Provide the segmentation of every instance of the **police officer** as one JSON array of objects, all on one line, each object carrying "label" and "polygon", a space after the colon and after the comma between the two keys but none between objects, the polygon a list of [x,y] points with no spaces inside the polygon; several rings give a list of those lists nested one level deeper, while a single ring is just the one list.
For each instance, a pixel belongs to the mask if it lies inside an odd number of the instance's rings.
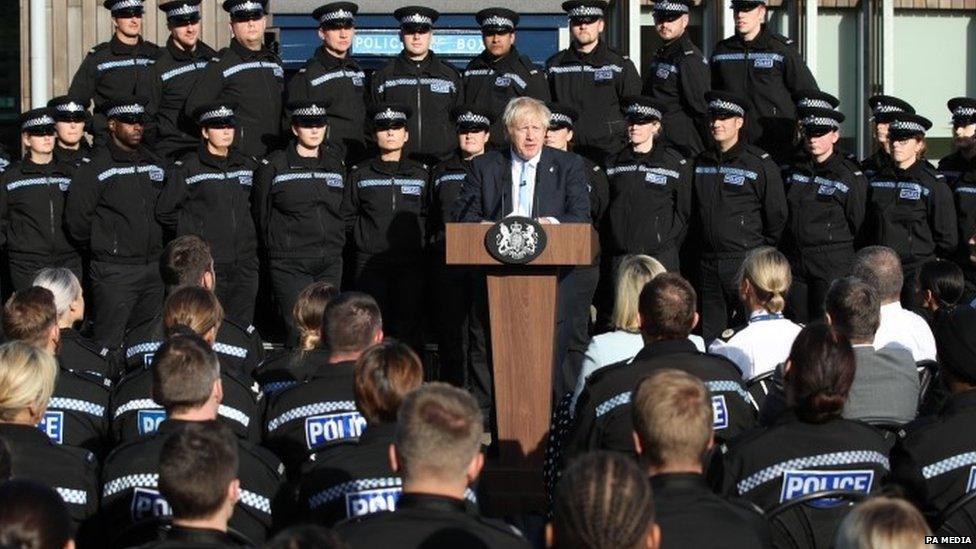
[{"label": "police officer", "polygon": [[692,157],[702,151],[708,141],[708,118],[704,95],[710,88],[710,74],[706,59],[699,48],[692,42],[686,30],[689,23],[692,0],[659,0],[652,5],[656,31],[664,43],[656,52],[650,67],[650,73],[645,76],[644,94],[661,102],[663,107],[663,125],[667,128],[664,138],[687,157]]},{"label": "police officer", "polygon": [[294,141],[283,151],[277,151],[263,161],[256,174],[252,205],[261,241],[269,258],[272,291],[289,331],[289,345],[295,345],[298,336],[291,313],[300,292],[312,282],[323,280],[338,288],[342,277],[342,251],[345,241],[345,223],[342,210],[346,181],[345,168],[337,150],[324,144],[328,121],[326,108],[321,100],[297,100],[287,104]]},{"label": "police officer", "polygon": [[165,15],[170,35],[164,47],[160,48],[156,62],[147,73],[142,94],[150,99],[148,107],[155,123],[153,140],[156,153],[170,159],[177,159],[196,148],[199,138],[194,120],[184,115],[184,105],[204,69],[217,53],[212,48],[201,40],[201,15],[200,0],[171,0],[157,6]]},{"label": "police officer", "polygon": [[396,103],[409,107],[413,113],[407,127],[411,137],[404,149],[404,154],[413,159],[432,165],[449,157],[455,148],[453,122],[450,118],[450,110],[462,103],[464,98],[461,76],[453,66],[430,50],[433,26],[440,14],[433,9],[417,6],[407,6],[396,10],[393,15],[400,23],[400,37],[404,44],[403,51],[372,75],[369,93],[370,104],[374,106],[383,103]]},{"label": "police officer", "polygon": [[357,288],[373,296],[382,308],[388,333],[420,350],[422,343],[423,276],[422,257],[429,177],[426,166],[406,157],[405,144],[415,135],[408,132],[409,119],[416,117],[409,107],[397,104],[379,104],[368,109],[379,155],[349,170],[344,208],[347,225],[352,227],[356,254],[355,277]]},{"label": "police officer", "polygon": [[201,105],[194,114],[204,139],[195,150],[174,163],[156,205],[156,218],[163,226],[179,235],[196,234],[208,242],[213,252],[215,273],[221,282],[215,289],[227,317],[244,326],[252,323],[258,284],[258,267],[256,230],[251,215],[250,193],[257,162],[232,147],[238,123],[235,104],[221,102]]},{"label": "police officer", "polygon": [[936,256],[949,258],[956,250],[958,237],[952,193],[943,176],[923,158],[925,132],[933,125],[929,120],[917,114],[895,113],[888,124],[888,138],[890,150],[890,162],[883,163],[879,171],[870,177],[865,228],[865,236],[870,243],[891,247],[899,254],[905,276],[901,301],[906,308],[912,308],[915,298],[914,285],[917,271],[922,263]]},{"label": "police officer", "polygon": [[868,183],[857,164],[844,156],[835,146],[840,137],[840,126],[845,116],[834,108],[802,107],[798,110],[803,150],[784,173],[789,216],[783,236],[782,248],[790,260],[793,280],[788,301],[791,307],[793,320],[802,324],[822,317],[824,298],[831,282],[847,274],[853,261],[855,239],[863,223]]},{"label": "police officer", "polygon": [[708,343],[727,328],[739,305],[737,273],[747,252],[761,245],[777,245],[785,225],[788,211],[779,168],[765,151],[745,142],[740,133],[747,117],[747,101],[738,96],[727,92],[713,91],[706,94],[711,122],[712,145],[695,160],[692,211],[698,211],[697,222],[702,238],[701,285],[703,339]]},{"label": "police officer", "polygon": [[952,118],[955,151],[940,160],[938,169],[945,177],[953,192],[958,225],[959,247],[955,261],[962,267],[966,280],[967,296],[971,296],[976,290],[976,271],[969,259],[969,248],[967,242],[976,232],[976,99],[959,97],[949,100],[948,105]]},{"label": "police officer", "polygon": [[70,164],[59,162],[54,158],[55,138],[55,122],[52,111],[46,107],[27,111],[20,118],[22,144],[27,151],[21,162],[15,164],[0,176],[0,239],[7,249],[11,280],[15,292],[29,287],[37,271],[45,267],[68,267],[80,276],[82,268],[80,255],[66,235],[62,222],[64,195],[70,184],[74,169]]},{"label": "police officer", "polygon": [[915,109],[908,103],[895,97],[883,95],[876,95],[868,98],[868,105],[872,112],[871,120],[874,140],[876,148],[873,154],[861,161],[862,169],[866,177],[870,178],[891,161],[888,127],[893,117],[898,113],[915,113]]},{"label": "police officer", "polygon": [[105,104],[110,101],[130,98],[137,90],[137,85],[155,62],[159,49],[155,44],[145,41],[142,37],[143,0],[105,0],[102,5],[110,11],[114,27],[112,40],[97,45],[91,49],[82,62],[74,76],[68,90],[68,95],[81,99],[86,107],[94,100],[94,112],[92,133],[98,145],[106,140]]},{"label": "police officer", "polygon": [[47,105],[52,111],[52,115],[55,120],[56,142],[54,153],[56,160],[70,164],[77,167],[82,163],[82,159],[90,156],[91,148],[85,136],[85,130],[89,117],[84,100],[65,95],[56,97],[50,100]]},{"label": "police officer", "polygon": [[89,269],[95,313],[93,337],[109,348],[120,344],[125,329],[158,311],[162,297],[162,284],[159,278],[157,261],[162,250],[162,229],[155,220],[153,209],[165,177],[162,159],[142,145],[145,111],[144,103],[135,98],[108,103],[104,113],[108,121],[109,139],[105,146],[93,151],[91,161],[82,165],[73,177],[65,206],[65,221],[70,237],[90,249],[92,257]]},{"label": "police officer", "polygon": [[606,155],[616,152],[626,143],[626,128],[622,118],[620,101],[623,97],[639,95],[641,87],[640,78],[632,61],[608,47],[600,37],[605,25],[604,19],[608,4],[602,0],[570,0],[561,4],[569,19],[572,42],[570,47],[555,54],[547,60],[546,65],[552,100],[575,110],[581,115],[575,131],[575,151],[600,164]]},{"label": "police officer", "polygon": [[365,73],[359,65],[349,54],[355,35],[355,17],[359,7],[353,2],[333,2],[321,6],[312,13],[312,17],[320,23],[318,32],[322,44],[288,84],[287,93],[288,101],[315,100],[329,109],[329,140],[344,147],[347,164],[354,164],[365,158]]},{"label": "police officer", "polygon": [[734,13],[736,32],[734,36],[724,39],[717,44],[711,58],[712,89],[735,93],[748,99],[751,112],[746,134],[750,141],[768,152],[779,162],[785,162],[792,151],[795,135],[796,114],[792,94],[800,90],[818,89],[816,81],[802,59],[792,40],[772,32],[765,26],[766,0],[733,0],[731,4]]},{"label": "police officer", "polygon": [[464,73],[465,104],[483,106],[493,118],[490,141],[490,148],[500,148],[505,145],[507,136],[502,119],[503,111],[511,98],[523,96],[528,96],[545,101],[549,101],[549,90],[544,70],[518,51],[515,45],[515,29],[519,21],[519,15],[514,11],[503,8],[486,8],[474,15],[481,29],[485,50],[470,61]]},{"label": "police officer", "polygon": [[280,129],[284,73],[280,57],[264,45],[264,35],[267,22],[266,0],[225,0],[221,7],[230,14],[233,37],[229,46],[221,50],[202,72],[185,103],[184,114],[192,120],[193,114],[201,105],[218,101],[235,103],[238,107],[237,116],[240,121],[236,137],[236,144],[243,154],[258,158],[277,147]]}]

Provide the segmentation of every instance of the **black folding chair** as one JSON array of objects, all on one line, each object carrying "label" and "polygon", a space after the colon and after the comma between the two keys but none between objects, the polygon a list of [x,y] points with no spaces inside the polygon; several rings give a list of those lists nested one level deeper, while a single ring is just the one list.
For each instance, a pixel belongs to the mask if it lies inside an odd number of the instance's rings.
[{"label": "black folding chair", "polygon": [[956,500],[940,514],[938,522],[940,526],[937,530],[937,535],[944,536],[967,536],[971,539],[976,537],[976,491],[971,491]]},{"label": "black folding chair", "polygon": [[761,408],[767,396],[773,387],[773,378],[775,370],[770,371],[760,374],[750,379],[746,383],[746,389],[752,397],[753,402],[758,412]]},{"label": "black folding chair", "polygon": [[[856,503],[865,500],[869,495],[862,492],[843,490],[825,490],[808,494],[789,500],[770,510],[765,514],[771,528],[774,546],[778,549],[825,549],[832,546],[835,533],[839,524]],[[816,500],[838,500],[829,507],[819,508],[812,505]]]},{"label": "black folding chair", "polygon": [[945,385],[941,375],[941,368],[937,361],[929,360],[924,360],[916,363],[917,368],[919,375],[920,387],[918,405],[918,416],[928,415],[938,412],[948,397],[949,393]]}]

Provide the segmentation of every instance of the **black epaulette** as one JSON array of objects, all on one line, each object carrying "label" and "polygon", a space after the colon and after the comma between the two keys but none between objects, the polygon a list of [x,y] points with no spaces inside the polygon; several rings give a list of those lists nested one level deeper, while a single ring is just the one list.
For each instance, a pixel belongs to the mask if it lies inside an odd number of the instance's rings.
[{"label": "black epaulette", "polygon": [[676,160],[681,163],[686,163],[686,160],[677,149],[670,147],[665,146],[663,152]]},{"label": "black epaulette", "polygon": [[239,439],[239,444],[245,448],[249,453],[260,461],[267,469],[276,473],[279,478],[284,476],[285,468],[283,463],[271,451],[249,441]]},{"label": "black epaulette", "polygon": [[524,534],[516,527],[501,520],[485,517],[479,514],[478,514],[473,517],[481,524],[503,533],[513,536],[519,539],[524,539]]},{"label": "black epaulette", "polygon": [[794,46],[795,42],[791,39],[785,36],[775,33],[769,33],[769,36],[773,39],[782,43],[789,46]]},{"label": "black epaulette", "polygon": [[748,152],[753,155],[765,160],[771,158],[769,154],[763,149],[757,146],[750,144],[743,144],[743,150]]},{"label": "black epaulette", "polygon": [[545,72],[543,68],[537,65],[527,56],[523,54],[519,54],[519,60],[527,70],[529,75],[533,75],[537,74],[541,72]]},{"label": "black epaulette", "polygon": [[90,54],[93,53],[100,51],[108,47],[111,44],[108,42],[103,42],[101,43],[96,45],[92,47],[89,51]]}]

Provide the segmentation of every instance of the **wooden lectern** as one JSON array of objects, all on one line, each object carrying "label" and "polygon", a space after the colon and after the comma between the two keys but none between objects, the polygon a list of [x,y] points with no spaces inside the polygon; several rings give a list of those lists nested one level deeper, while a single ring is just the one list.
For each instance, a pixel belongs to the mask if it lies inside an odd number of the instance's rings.
[{"label": "wooden lectern", "polygon": [[491,256],[485,246],[485,235],[493,225],[488,223],[447,223],[446,228],[446,263],[450,265],[470,265],[486,267],[499,460],[490,460],[482,477],[488,501],[484,502],[494,515],[543,510],[545,505],[542,473],[551,406],[558,267],[592,265],[599,251],[598,237],[589,223],[543,225],[548,243],[540,255],[525,265],[505,265]]}]

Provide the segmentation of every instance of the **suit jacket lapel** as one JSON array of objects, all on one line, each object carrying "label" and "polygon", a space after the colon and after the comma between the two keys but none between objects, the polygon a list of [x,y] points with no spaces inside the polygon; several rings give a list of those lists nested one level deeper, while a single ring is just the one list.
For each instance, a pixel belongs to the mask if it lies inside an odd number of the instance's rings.
[{"label": "suit jacket lapel", "polygon": [[506,149],[501,156],[499,161],[501,173],[501,177],[498,178],[497,183],[501,188],[498,189],[500,200],[499,208],[500,208],[499,220],[505,217],[510,209],[514,209],[514,201],[511,191],[513,183],[511,168],[512,168],[512,153],[510,149]]},{"label": "suit jacket lapel", "polygon": [[552,167],[552,154],[548,147],[543,146],[539,162],[537,164],[535,175],[535,183],[533,199],[533,205],[532,218],[539,217],[540,198],[551,188],[550,184],[551,176],[550,168]]}]

